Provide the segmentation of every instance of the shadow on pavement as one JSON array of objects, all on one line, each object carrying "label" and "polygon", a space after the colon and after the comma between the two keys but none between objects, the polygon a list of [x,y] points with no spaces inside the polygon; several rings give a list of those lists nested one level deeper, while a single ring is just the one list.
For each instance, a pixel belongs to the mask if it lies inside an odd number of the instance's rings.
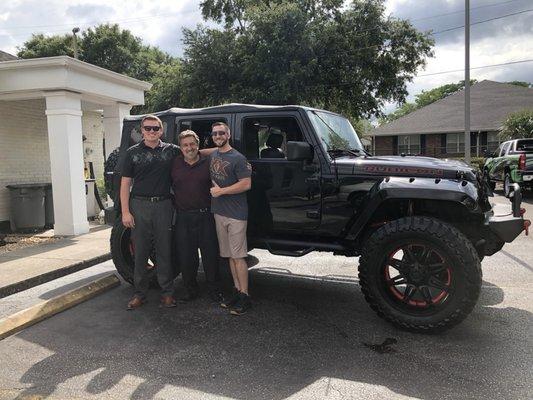
[{"label": "shadow on pavement", "polygon": [[[18,398],[35,395],[48,397],[61,385],[61,391],[69,385],[72,397],[83,397],[83,390],[92,395],[102,395],[107,391],[120,390],[121,396],[137,399],[161,398],[167,391],[189,389],[241,399],[282,399],[296,394],[306,398],[324,398],[336,390],[339,398],[365,398],[364,393],[374,393],[377,389],[423,399],[448,398],[494,398],[497,392],[505,398],[527,398],[532,353],[528,347],[532,316],[529,312],[514,308],[502,308],[503,290],[485,281],[479,304],[470,317],[455,329],[439,335],[417,335],[398,330],[378,318],[368,307],[356,283],[311,280],[301,276],[287,278],[279,275],[253,274],[254,309],[243,317],[233,317],[204,298],[174,309],[159,309],[157,292],[152,292],[147,305],[133,312],[123,310],[133,289],[125,285],[41,323],[9,339],[19,352],[32,343],[43,347],[22,375],[11,379],[29,387]],[[363,343],[380,343],[388,338],[394,339],[391,352],[382,355]],[[355,384],[354,392],[342,392]],[[307,396],[299,392],[308,388]],[[81,383],[71,379],[80,376]]]}]

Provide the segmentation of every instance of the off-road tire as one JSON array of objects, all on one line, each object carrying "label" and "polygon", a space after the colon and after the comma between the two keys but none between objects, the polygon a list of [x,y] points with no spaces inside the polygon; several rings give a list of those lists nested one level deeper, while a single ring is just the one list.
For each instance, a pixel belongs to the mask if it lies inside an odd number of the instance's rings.
[{"label": "off-road tire", "polygon": [[[398,327],[410,331],[428,333],[437,333],[452,327],[462,321],[473,309],[479,297],[482,279],[481,267],[477,252],[470,242],[459,230],[444,222],[433,218],[415,216],[402,218],[385,224],[374,232],[364,245],[359,267],[360,286],[366,300],[379,316]],[[390,265],[390,254],[401,245],[410,246],[409,242],[415,245],[419,243],[426,246],[442,256],[445,272],[448,276],[450,288],[441,305],[411,310],[409,304],[389,294],[392,286],[383,273]]]},{"label": "off-road tire", "polygon": [[117,194],[113,184],[113,175],[109,175],[110,172],[114,172],[119,158],[120,148],[117,148],[111,152],[108,157],[104,164],[104,177],[105,189],[110,198],[115,199]]},{"label": "off-road tire", "polygon": [[[123,225],[119,217],[117,218],[111,232],[110,243],[112,259],[117,271],[124,280],[130,284],[134,284],[134,265],[133,256],[130,250],[130,240],[131,230]],[[158,287],[157,278],[154,270],[150,282],[150,286],[154,287]]]}]

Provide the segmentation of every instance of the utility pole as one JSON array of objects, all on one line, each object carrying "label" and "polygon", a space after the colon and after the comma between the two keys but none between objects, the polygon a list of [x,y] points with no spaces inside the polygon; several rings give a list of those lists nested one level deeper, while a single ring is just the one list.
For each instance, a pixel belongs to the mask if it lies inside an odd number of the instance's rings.
[{"label": "utility pole", "polygon": [[74,58],[77,59],[78,59],[78,53],[77,38],[76,33],[80,31],[80,27],[76,27],[72,29],[73,37],[73,42]]},{"label": "utility pole", "polygon": [[470,165],[471,159],[470,127],[470,0],[465,0],[465,82],[464,98],[465,110],[465,131],[464,135],[465,153],[465,162]]}]

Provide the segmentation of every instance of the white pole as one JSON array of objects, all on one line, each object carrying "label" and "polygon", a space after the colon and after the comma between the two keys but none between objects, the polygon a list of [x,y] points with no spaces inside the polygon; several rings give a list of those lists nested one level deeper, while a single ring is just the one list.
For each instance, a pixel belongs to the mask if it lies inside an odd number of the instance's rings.
[{"label": "white pole", "polygon": [[470,127],[470,0],[465,0],[465,88],[464,92],[465,108],[465,162],[470,165],[471,159]]}]

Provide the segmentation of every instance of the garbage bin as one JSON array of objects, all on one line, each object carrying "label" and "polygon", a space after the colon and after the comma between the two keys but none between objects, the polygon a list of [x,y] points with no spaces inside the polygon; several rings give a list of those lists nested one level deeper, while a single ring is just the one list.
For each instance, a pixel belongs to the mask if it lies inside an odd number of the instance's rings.
[{"label": "garbage bin", "polygon": [[42,229],[45,225],[45,184],[17,184],[5,186],[10,190],[10,195],[11,211],[10,216],[11,230],[15,232],[20,231]]},{"label": "garbage bin", "polygon": [[45,227],[49,228],[53,228],[54,222],[55,222],[54,218],[53,199],[53,195],[51,182],[45,185]]}]

